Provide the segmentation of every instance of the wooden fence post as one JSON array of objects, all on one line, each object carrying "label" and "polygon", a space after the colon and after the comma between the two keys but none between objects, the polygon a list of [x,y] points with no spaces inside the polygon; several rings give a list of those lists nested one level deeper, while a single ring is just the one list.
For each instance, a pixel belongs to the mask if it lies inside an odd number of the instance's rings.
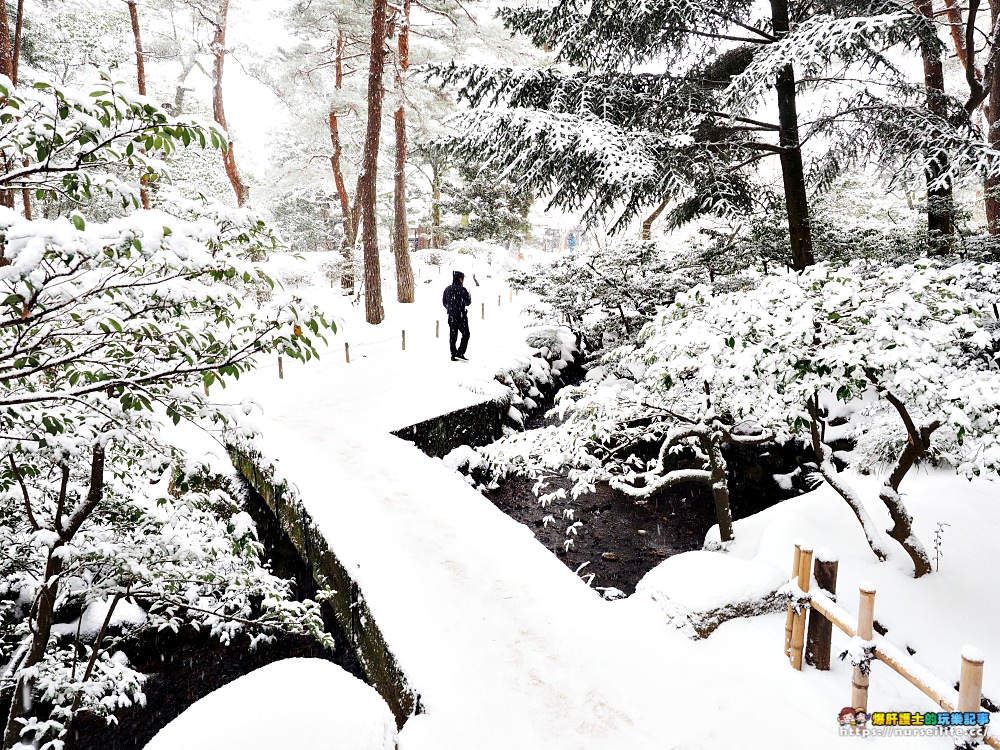
[{"label": "wooden fence post", "polygon": [[440,320],[436,320],[435,323],[435,334],[436,338],[440,338]]},{"label": "wooden fence post", "polygon": [[485,303],[481,303],[481,316],[484,321],[485,318]]},{"label": "wooden fence post", "polygon": [[[790,659],[793,667],[797,670],[801,670],[802,664],[805,629],[805,604],[802,603],[799,612],[794,613],[792,626]],[[810,582],[813,550],[803,544],[801,551],[797,582],[798,588],[807,595]]]},{"label": "wooden fence post", "polygon": [[[860,587],[860,593],[857,636],[862,641],[872,641],[873,637],[874,605],[876,591],[874,585],[869,583],[862,583]],[[868,694],[870,679],[869,674],[863,671],[860,666],[855,666],[852,675],[852,693],[850,707],[868,710]]]},{"label": "wooden fence post", "polygon": [[[790,657],[791,640],[794,611],[793,603],[789,601],[786,617],[785,636],[784,652],[786,657]],[[801,555],[801,545],[796,543],[794,549],[793,561],[791,577],[792,580],[797,580]]]},{"label": "wooden fence post", "polygon": [[[805,659],[807,663],[819,670],[826,671],[830,669],[831,643],[833,623],[815,609],[810,609],[807,634]],[[817,555],[814,565],[814,574],[818,587],[828,593],[832,601],[836,602],[836,583],[838,567],[838,561],[834,559],[823,559],[827,556]]]},{"label": "wooden fence post", "polygon": [[498,307],[502,306],[501,305],[501,295],[498,295]]},{"label": "wooden fence post", "polygon": [[402,350],[405,351],[406,349],[406,334],[405,330],[406,329],[402,330]]},{"label": "wooden fence post", "polygon": [[346,363],[350,364],[350,360],[349,343],[345,342],[344,346],[345,350],[345,355]]},{"label": "wooden fence post", "polygon": [[957,710],[961,712],[981,712],[983,672],[984,668],[984,660],[982,654],[976,649],[967,646],[962,649],[962,659],[960,675],[959,694]]},{"label": "wooden fence post", "polygon": [[282,355],[278,354],[278,373],[279,379],[283,379],[283,360]]}]

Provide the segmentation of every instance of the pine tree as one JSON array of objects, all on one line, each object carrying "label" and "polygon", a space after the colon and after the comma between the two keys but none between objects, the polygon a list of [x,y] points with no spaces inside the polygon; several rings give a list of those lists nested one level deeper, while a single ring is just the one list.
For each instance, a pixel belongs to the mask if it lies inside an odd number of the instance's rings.
[{"label": "pine tree", "polygon": [[446,214],[462,219],[448,226],[444,230],[451,239],[472,238],[483,241],[509,242],[523,240],[529,235],[531,227],[527,218],[533,199],[530,191],[519,187],[509,180],[503,179],[496,171],[474,163],[464,163],[458,169],[459,182],[447,181],[442,186],[441,207]]},{"label": "pine tree", "polygon": [[411,0],[404,0],[394,24],[397,36],[396,82],[398,106],[393,115],[395,138],[392,245],[396,263],[397,299],[400,303],[414,303],[414,280],[410,256],[406,208],[406,174],[407,140],[405,94],[405,84],[410,61],[410,22]]},{"label": "pine tree", "polygon": [[[806,3],[772,0],[767,14],[756,3],[660,0],[639,4],[615,0],[561,0],[549,8],[522,8],[500,11],[507,28],[528,34],[534,44],[553,49],[555,66],[543,69],[507,69],[454,65],[434,71],[473,107],[440,145],[456,156],[479,159],[512,174],[565,210],[582,210],[588,222],[614,214],[613,228],[619,231],[644,212],[669,200],[664,219],[671,227],[708,212],[739,220],[768,194],[768,172],[760,167],[769,157],[778,156],[792,267],[801,269],[813,262],[809,209],[810,191],[822,190],[853,164],[872,162],[884,167],[889,178],[922,173],[945,152],[949,158],[929,179],[932,190],[984,166],[989,156],[966,118],[953,118],[954,107],[928,113],[922,87],[913,86],[882,52],[889,47],[925,42],[930,48],[940,44],[931,20],[887,0]],[[818,92],[806,127],[798,120],[803,91]]]}]

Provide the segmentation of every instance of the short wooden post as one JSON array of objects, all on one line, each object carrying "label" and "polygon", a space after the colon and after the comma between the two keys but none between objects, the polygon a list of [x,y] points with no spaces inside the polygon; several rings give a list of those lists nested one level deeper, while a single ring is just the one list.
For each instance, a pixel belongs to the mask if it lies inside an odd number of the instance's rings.
[{"label": "short wooden post", "polygon": [[501,295],[498,295],[498,307],[502,306],[501,305]]},{"label": "short wooden post", "polygon": [[[803,603],[799,612],[794,613],[792,626],[790,659],[793,667],[797,670],[801,670],[802,666],[805,629],[805,611]],[[798,587],[803,593],[808,593],[811,573],[813,550],[803,545],[802,547],[797,581]]]},{"label": "short wooden post", "polygon": [[440,320],[436,320],[435,325],[435,334],[436,338],[440,338]]},{"label": "short wooden post", "polygon": [[282,355],[278,354],[278,373],[279,379],[283,379],[283,360]]},{"label": "short wooden post", "polygon": [[484,321],[485,318],[485,303],[481,303],[481,316]]},{"label": "short wooden post", "polygon": [[[786,617],[784,652],[786,656],[790,656],[792,626],[794,615],[794,610],[793,603],[789,601]],[[794,548],[793,563],[792,567],[791,580],[797,580],[801,555],[801,545],[796,543]]]},{"label": "short wooden post", "polygon": [[350,364],[350,358],[349,343],[345,342],[344,346],[345,350],[345,355],[346,363]]},{"label": "short wooden post", "polygon": [[[874,585],[869,583],[862,583],[860,587],[860,593],[857,636],[861,641],[872,641],[873,637],[874,605],[876,591]],[[870,679],[869,674],[863,672],[860,666],[855,666],[852,675],[852,691],[850,707],[868,710],[868,694]]]},{"label": "short wooden post", "polygon": [[979,712],[983,710],[981,706],[982,700],[982,688],[984,665],[983,655],[975,648],[964,646],[962,652],[962,659],[960,675],[959,692],[957,710],[961,712]]},{"label": "short wooden post", "polygon": [[402,350],[405,351],[406,349],[406,334],[405,330],[406,329],[402,330]]},{"label": "short wooden post", "polygon": [[[813,608],[809,612],[805,659],[807,663],[819,670],[826,671],[830,669],[832,631],[833,623]],[[818,587],[828,593],[833,601],[836,601],[836,581],[839,562],[835,559],[827,559],[817,556],[814,565],[814,575]]]}]

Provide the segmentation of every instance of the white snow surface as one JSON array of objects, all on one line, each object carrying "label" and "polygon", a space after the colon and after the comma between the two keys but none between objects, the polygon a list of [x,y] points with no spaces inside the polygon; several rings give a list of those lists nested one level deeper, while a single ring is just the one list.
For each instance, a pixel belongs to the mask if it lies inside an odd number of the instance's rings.
[{"label": "white snow surface", "polygon": [[[646,748],[844,748],[835,717],[850,697],[850,665],[835,659],[831,672],[793,671],[782,653],[784,613],[728,622],[703,641],[691,641],[669,621],[647,590],[618,601],[606,601],[533,539],[532,531],[507,517],[446,466],[388,431],[481,401],[495,384],[492,374],[529,354],[523,343],[524,322],[517,314],[525,295],[511,300],[497,270],[461,256],[457,266],[484,286],[470,286],[472,297],[470,364],[449,361],[441,296],[452,270],[421,266],[416,305],[386,304],[387,320],[377,328],[361,323],[363,311],[328,288],[314,291],[343,317],[344,325],[320,363],[285,363],[285,379],[279,382],[274,363],[218,393],[236,403],[249,396],[261,406],[259,448],[291,484],[363,592],[369,609],[427,713],[409,718],[399,735],[400,750],[534,749],[579,750],[642,750]],[[918,533],[929,545],[936,521],[947,520],[939,572],[914,581],[906,555],[896,546],[889,561],[877,564],[849,507],[828,486],[735,523],[736,539],[725,553],[691,553],[668,560],[647,578],[663,595],[714,603],[762,590],[789,574],[794,539],[828,548],[840,558],[839,599],[848,612],[857,612],[858,582],[870,579],[877,584],[876,619],[888,628],[887,641],[916,650],[916,659],[943,680],[955,684],[963,645],[974,644],[986,659],[985,693],[1000,701],[1000,591],[994,530],[1000,527],[998,485],[940,472],[908,477],[902,489]],[[936,711],[922,694],[877,662],[872,668],[870,711]],[[338,699],[318,682],[306,690],[274,680],[263,690],[270,700],[289,693],[316,699],[313,722],[335,709]],[[888,515],[877,501],[877,478],[850,476],[877,522],[888,526]],[[948,738],[897,737],[892,747],[950,748]],[[262,703],[256,713],[280,723],[282,709]],[[834,655],[846,650],[849,641],[835,630]],[[156,742],[151,750],[193,746],[185,742]],[[343,342],[352,344],[351,364],[344,363]],[[434,339],[434,319],[442,319],[442,339]],[[407,329],[407,350],[402,352],[398,332]],[[243,744],[249,750],[286,745]]]},{"label": "white snow surface", "polygon": [[637,593],[666,598],[694,612],[708,612],[732,603],[760,600],[773,593],[788,581],[789,574],[773,564],[751,560],[742,560],[732,556],[705,551],[695,551],[668,558],[644,576],[637,586]]},{"label": "white snow surface", "polygon": [[392,750],[396,748],[397,734],[394,719],[386,703],[376,691],[338,666],[320,659],[293,658],[275,662],[235,680],[196,702],[158,733],[146,746],[146,750],[275,750],[287,748],[307,748],[311,750]]}]

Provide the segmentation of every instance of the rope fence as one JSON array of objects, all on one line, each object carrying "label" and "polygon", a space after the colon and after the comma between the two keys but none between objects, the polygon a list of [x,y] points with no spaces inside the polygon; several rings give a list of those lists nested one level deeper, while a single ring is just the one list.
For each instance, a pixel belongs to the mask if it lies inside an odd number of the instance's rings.
[{"label": "rope fence", "polygon": [[[356,342],[344,342],[344,348],[345,362],[349,364],[351,360],[351,351],[380,345],[395,341],[400,341],[401,350],[406,351],[407,347],[407,333],[404,328],[399,336],[392,336],[372,341]],[[261,365],[256,369],[268,369],[277,366],[279,380],[284,378],[283,357],[279,354],[277,358],[277,364]],[[434,335],[437,340],[441,337],[441,320],[437,319],[435,323]],[[508,289],[508,298],[511,304],[518,291],[513,289]],[[486,304],[481,302],[481,319],[485,320]],[[502,293],[497,295],[497,306],[502,307]],[[208,388],[206,384],[205,389],[207,396]]]}]

